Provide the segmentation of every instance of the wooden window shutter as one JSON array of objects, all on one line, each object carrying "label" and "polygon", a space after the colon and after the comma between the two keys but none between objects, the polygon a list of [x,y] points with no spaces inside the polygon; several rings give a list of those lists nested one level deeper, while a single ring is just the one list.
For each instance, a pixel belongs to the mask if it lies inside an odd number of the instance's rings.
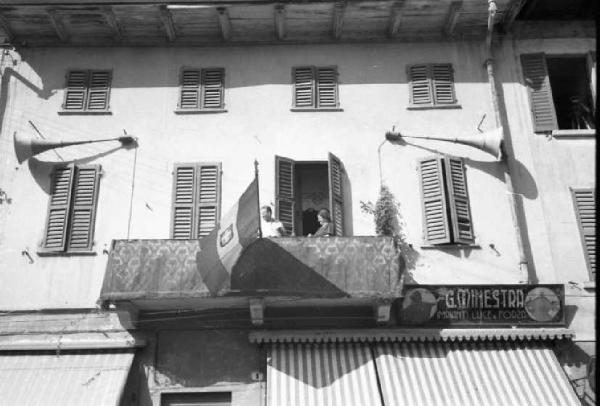
[{"label": "wooden window shutter", "polygon": [[220,163],[202,163],[197,166],[196,172],[198,194],[197,201],[197,230],[195,238],[201,238],[209,234],[216,226],[220,218],[221,175],[221,167]]},{"label": "wooden window shutter", "polygon": [[88,87],[89,71],[85,70],[76,70],[68,72],[67,77],[67,81],[63,106],[63,110],[82,110],[86,107],[86,103]]},{"label": "wooden window shutter", "polygon": [[443,162],[441,157],[429,157],[419,161],[419,173],[420,179],[423,211],[424,239],[430,244],[439,244],[451,242],[447,206],[446,194],[444,189],[443,168],[442,169]]},{"label": "wooden window shutter", "polygon": [[474,243],[474,237],[467,185],[464,166],[462,159],[448,156],[444,158],[446,173],[446,178],[450,209],[453,231],[453,243]]},{"label": "wooden window shutter", "polygon": [[344,224],[343,217],[344,209],[342,168],[341,161],[336,156],[329,152],[328,160],[329,180],[329,187],[330,209],[332,220],[334,227],[334,234],[337,236],[344,236]]},{"label": "wooden window shutter", "polygon": [[216,69],[202,69],[202,109],[220,109],[224,107],[224,69],[214,68]]},{"label": "wooden window shutter", "polygon": [[55,168],[52,177],[46,228],[42,245],[42,251],[51,252],[60,252],[65,250],[66,246],[68,221],[70,212],[72,183],[74,176],[74,165],[72,164],[67,166]]},{"label": "wooden window shutter", "polygon": [[180,83],[180,90],[179,109],[198,109],[200,106],[200,70],[184,70],[181,72]]},{"label": "wooden window shutter", "polygon": [[451,64],[434,64],[430,66],[431,70],[432,84],[435,104],[452,104],[456,103],[454,88],[454,83],[453,72]]},{"label": "wooden window shutter", "polygon": [[429,77],[429,72],[428,65],[413,65],[408,67],[408,71],[410,94],[410,104],[415,105],[429,105],[433,103],[433,97],[430,78]]},{"label": "wooden window shutter", "polygon": [[73,187],[72,207],[69,231],[68,251],[90,251],[92,248],[99,184],[101,169],[100,165],[79,165],[75,167],[75,177]]},{"label": "wooden window shutter", "polygon": [[525,84],[528,89],[531,106],[532,118],[535,132],[539,132],[550,131],[558,129],[557,119],[553,99],[545,57],[543,53],[527,54],[521,55],[521,60],[523,71]]},{"label": "wooden window shutter", "polygon": [[596,242],[595,228],[596,224],[596,204],[595,189],[591,188],[589,189],[572,189],[572,192],[579,229],[586,260],[590,276],[590,280],[595,280]]},{"label": "wooden window shutter", "polygon": [[192,239],[194,234],[194,211],[196,191],[195,192],[196,178],[196,166],[193,164],[176,164],[173,173],[173,200],[171,230],[171,238],[176,239]]},{"label": "wooden window shutter", "polygon": [[109,106],[109,100],[111,81],[111,71],[91,71],[90,74],[87,102],[86,109],[95,111],[108,110]]},{"label": "wooden window shutter", "polygon": [[326,68],[317,68],[317,93],[318,107],[327,107],[334,108],[338,106],[338,96],[337,69],[330,67]]},{"label": "wooden window shutter", "polygon": [[294,97],[293,101],[294,107],[315,107],[315,82],[314,67],[297,67],[293,69],[294,93]]},{"label": "wooden window shutter", "polygon": [[288,158],[277,156],[275,158],[275,171],[276,175],[275,184],[276,195],[275,210],[275,216],[283,225],[288,235],[294,235],[295,231],[295,201],[294,178],[294,168],[295,162]]}]

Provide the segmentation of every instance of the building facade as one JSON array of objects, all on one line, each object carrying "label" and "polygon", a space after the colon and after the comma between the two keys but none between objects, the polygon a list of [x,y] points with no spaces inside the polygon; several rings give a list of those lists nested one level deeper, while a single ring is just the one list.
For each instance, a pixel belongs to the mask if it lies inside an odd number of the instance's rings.
[{"label": "building facade", "polygon": [[[585,3],[563,10],[560,5],[524,1],[404,2],[166,2],[12,2],[0,9],[0,24],[6,40],[1,56],[0,265],[0,373],[7,378],[0,385],[0,396],[19,404],[51,403],[145,405],[206,404],[262,405],[299,404],[480,404],[489,400],[501,404],[595,404],[595,252],[595,185],[596,37]],[[258,179],[258,204],[271,206],[289,235],[281,238],[260,238],[245,248],[221,289],[212,290],[202,269],[203,243],[254,179]],[[374,217],[382,185],[390,191],[399,214],[394,237],[377,235]],[[451,293],[461,289],[474,292],[462,309],[490,310],[489,316],[436,316],[443,308],[452,311]],[[317,229],[316,211],[328,208],[336,235],[326,238],[307,237]],[[534,290],[553,296],[537,320],[526,305]],[[52,380],[44,376],[45,366],[57,372]],[[398,364],[395,359],[417,360],[414,366]]]}]

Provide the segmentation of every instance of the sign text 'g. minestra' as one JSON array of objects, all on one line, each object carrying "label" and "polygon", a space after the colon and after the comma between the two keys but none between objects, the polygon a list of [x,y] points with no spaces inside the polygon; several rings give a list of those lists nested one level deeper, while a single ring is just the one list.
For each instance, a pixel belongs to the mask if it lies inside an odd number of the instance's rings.
[{"label": "sign text 'g. minestra'", "polygon": [[486,325],[564,325],[564,285],[406,285],[404,289],[404,299],[399,303],[398,312],[398,322],[402,324],[416,324],[430,326],[461,326]]}]

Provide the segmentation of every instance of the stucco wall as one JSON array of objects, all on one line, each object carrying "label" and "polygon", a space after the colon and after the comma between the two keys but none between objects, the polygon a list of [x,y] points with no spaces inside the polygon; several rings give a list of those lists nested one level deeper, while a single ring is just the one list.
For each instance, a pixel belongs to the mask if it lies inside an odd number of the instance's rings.
[{"label": "stucco wall", "polygon": [[[253,178],[253,160],[259,160],[261,204],[274,202],[274,154],[301,160],[326,160],[328,151],[338,156],[346,168],[346,227],[355,235],[374,234],[373,218],[360,210],[360,201],[376,201],[380,181],[378,151],[386,131],[393,129],[412,135],[468,136],[495,128],[491,98],[484,67],[485,53],[482,43],[424,43],[410,44],[230,47],[219,48],[109,49],[30,49],[14,55],[16,65],[6,58],[3,62],[18,74],[4,75],[0,186],[12,200],[0,206],[0,267],[3,273],[0,288],[0,309],[30,309],[56,307],[92,307],[97,299],[107,261],[103,252],[115,238],[169,238],[172,171],[174,162],[221,161],[223,169],[222,211],[226,211]],[[444,142],[415,140],[422,147],[384,144],[380,153],[382,177],[400,203],[408,243],[415,248],[407,262],[414,281],[425,283],[516,283],[524,279],[518,272],[518,255],[502,171],[492,156],[471,147]],[[61,160],[55,152],[47,152],[19,166],[11,146],[14,131],[36,138],[29,120],[49,139],[89,139],[120,136],[125,131],[140,138],[138,150],[113,149],[117,144],[94,144],[65,148],[57,151],[64,160],[81,160],[103,164],[95,231],[96,257],[39,257],[34,253],[42,238],[46,214],[51,163]],[[477,248],[422,249],[422,218],[416,164],[418,159],[438,152],[464,156]],[[406,65],[426,62],[449,62],[453,64],[459,109],[410,111]],[[338,65],[341,112],[291,112],[291,67],[303,65]],[[113,78],[110,102],[111,115],[60,115],[65,77],[68,68],[113,69]],[[225,67],[226,113],[176,115],[179,70],[183,67]],[[548,231],[542,226],[540,246],[536,246],[536,261],[540,261],[541,281],[554,281],[555,266],[549,265]],[[509,87],[522,98],[513,58],[507,50]],[[535,222],[545,223],[536,210],[543,207],[537,195],[527,207]],[[533,176],[539,168],[528,164],[525,169]],[[20,253],[25,250],[30,253],[33,263]],[[537,152],[527,142],[530,157]]]}]

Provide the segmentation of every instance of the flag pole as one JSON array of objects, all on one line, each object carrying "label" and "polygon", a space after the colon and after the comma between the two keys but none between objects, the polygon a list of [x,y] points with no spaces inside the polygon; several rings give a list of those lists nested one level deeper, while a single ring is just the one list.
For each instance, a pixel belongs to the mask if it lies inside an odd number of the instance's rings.
[{"label": "flag pole", "polygon": [[255,177],[257,192],[256,194],[257,198],[257,203],[259,223],[258,230],[258,238],[262,238],[261,218],[260,207],[259,189],[258,168],[259,163],[258,162],[256,158],[255,158],[254,162],[255,172]]}]

